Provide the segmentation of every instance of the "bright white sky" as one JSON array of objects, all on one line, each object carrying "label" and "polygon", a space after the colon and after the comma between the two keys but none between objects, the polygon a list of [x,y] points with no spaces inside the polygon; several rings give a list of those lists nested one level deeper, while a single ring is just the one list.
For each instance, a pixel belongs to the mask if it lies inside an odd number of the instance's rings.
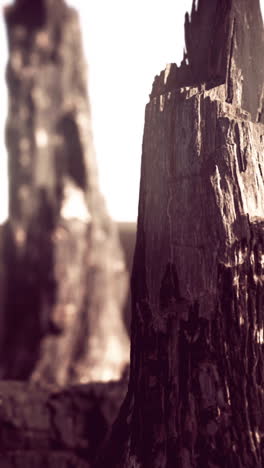
[{"label": "bright white sky", "polygon": [[[89,66],[89,92],[91,101],[94,136],[101,188],[105,196],[110,213],[115,220],[130,221],[136,220],[138,199],[142,137],[144,122],[144,111],[155,75],[165,68],[166,64],[172,62],[180,63],[183,55],[184,39],[184,13],[191,10],[192,0],[100,0],[69,0],[68,3],[77,8],[80,14],[85,52]],[[3,140],[4,124],[6,116],[6,92],[4,84],[4,69],[7,55],[5,33],[2,20],[0,26],[0,90],[1,100],[0,123],[0,223],[7,215],[7,184],[6,157]],[[11,2],[0,0],[1,5]],[[264,5],[264,0],[261,0],[262,8]]]}]

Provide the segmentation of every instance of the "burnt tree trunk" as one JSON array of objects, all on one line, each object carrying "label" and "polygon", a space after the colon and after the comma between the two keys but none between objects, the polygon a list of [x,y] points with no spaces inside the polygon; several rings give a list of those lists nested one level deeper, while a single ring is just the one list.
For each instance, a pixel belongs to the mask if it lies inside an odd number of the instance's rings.
[{"label": "burnt tree trunk", "polygon": [[109,217],[99,190],[92,134],[89,102],[86,90],[86,68],[84,62],[77,14],[61,0],[17,1],[5,11],[10,56],[7,71],[7,81],[9,93],[9,114],[7,124],[7,146],[9,155],[10,215],[4,234],[3,247],[6,286],[4,311],[1,316],[0,377],[4,379],[31,379],[63,385],[72,382],[119,378],[124,366],[128,362],[129,344],[122,317],[122,309],[127,289],[127,275],[115,225]]},{"label": "burnt tree trunk", "polygon": [[190,21],[187,15],[185,24],[187,53],[180,67],[170,66],[155,80],[150,101],[146,107],[141,176],[138,228],[132,280],[132,344],[130,378],[128,393],[104,454],[98,465],[119,468],[261,468],[264,464],[264,363],[263,356],[264,334],[264,127],[262,123],[263,71],[263,27],[258,0],[251,1],[221,0],[210,1],[200,0],[196,11],[194,3]]}]

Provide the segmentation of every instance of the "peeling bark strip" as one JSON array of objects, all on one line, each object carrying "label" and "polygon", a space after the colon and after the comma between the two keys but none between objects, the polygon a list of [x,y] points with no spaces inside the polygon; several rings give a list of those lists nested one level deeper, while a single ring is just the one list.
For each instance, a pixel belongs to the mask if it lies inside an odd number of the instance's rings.
[{"label": "peeling bark strip", "polygon": [[[98,462],[99,467],[133,468],[262,468],[264,464],[264,369],[263,350],[264,340],[264,126],[257,120],[263,92],[263,60],[258,61],[259,55],[264,53],[263,28],[258,1],[200,1],[196,12],[193,6],[191,21],[186,21],[187,57],[180,69],[168,68],[155,81],[151,99],[146,108],[141,177],[138,229],[132,281],[132,348],[129,390],[104,455]],[[190,77],[198,86],[190,86]]]},{"label": "peeling bark strip", "polygon": [[10,55],[7,71],[7,80],[9,92],[9,115],[7,125],[7,143],[9,155],[10,201],[10,218],[5,228],[4,251],[6,285],[5,310],[1,318],[0,377],[55,382],[62,385],[74,381],[107,380],[119,377],[129,357],[129,345],[122,318],[122,308],[127,289],[127,276],[115,226],[109,218],[99,190],[91,127],[89,103],[86,91],[86,76],[77,14],[61,0],[17,1],[5,11]]}]

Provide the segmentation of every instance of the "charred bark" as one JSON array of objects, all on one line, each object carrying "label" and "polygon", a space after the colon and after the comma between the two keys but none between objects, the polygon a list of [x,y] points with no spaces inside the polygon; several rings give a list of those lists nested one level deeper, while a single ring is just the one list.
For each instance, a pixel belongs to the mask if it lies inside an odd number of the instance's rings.
[{"label": "charred bark", "polygon": [[127,274],[116,228],[108,215],[99,189],[92,134],[89,101],[86,90],[86,68],[84,62],[77,14],[61,0],[43,0],[39,2],[23,0],[6,9],[6,19],[10,57],[7,69],[7,81],[9,93],[9,112],[6,135],[9,156],[10,204],[10,217],[4,232],[3,249],[6,282],[4,311],[1,320],[3,327],[0,346],[0,378],[5,379],[28,379],[61,384],[72,382],[119,378],[124,366],[128,361],[128,340],[122,317],[122,309],[127,289]]},{"label": "charred bark", "polygon": [[259,119],[263,92],[263,61],[259,59],[264,53],[263,28],[258,1],[200,1],[196,10],[194,5],[190,21],[186,20],[187,55],[179,70],[169,66],[155,81],[150,101],[146,108],[142,160],[138,228],[132,282],[132,344],[130,378],[128,393],[104,454],[97,465],[119,468],[261,468],[264,463],[264,379],[263,364],[264,328],[264,184],[263,176],[264,158],[264,128]]}]

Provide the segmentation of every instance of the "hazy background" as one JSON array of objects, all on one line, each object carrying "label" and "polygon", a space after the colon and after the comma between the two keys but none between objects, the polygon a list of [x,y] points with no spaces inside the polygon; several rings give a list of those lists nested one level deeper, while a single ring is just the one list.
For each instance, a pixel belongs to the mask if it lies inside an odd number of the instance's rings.
[{"label": "hazy background", "polygon": [[[164,69],[167,63],[174,62],[180,64],[183,55],[184,39],[184,13],[191,10],[192,0],[110,0],[70,0],[67,2],[79,11],[82,29],[84,47],[89,68],[88,84],[91,103],[94,135],[101,189],[105,196],[110,213],[116,221],[136,221],[137,213],[142,137],[144,121],[144,109],[147,102],[154,76]],[[7,178],[6,155],[4,144],[4,128],[7,109],[7,100],[4,79],[4,71],[7,58],[7,51],[4,24],[1,16],[0,23],[0,155],[0,223],[7,217]],[[1,6],[11,2],[0,0]],[[264,9],[264,0],[261,0],[262,12]]]}]

